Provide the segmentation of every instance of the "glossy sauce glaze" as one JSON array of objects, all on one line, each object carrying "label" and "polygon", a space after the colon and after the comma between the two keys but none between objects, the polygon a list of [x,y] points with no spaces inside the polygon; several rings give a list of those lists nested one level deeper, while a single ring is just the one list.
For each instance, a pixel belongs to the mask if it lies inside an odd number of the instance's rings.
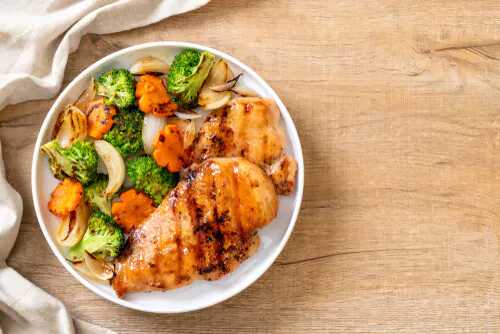
[{"label": "glossy sauce glaze", "polygon": [[258,166],[242,158],[213,158],[190,168],[185,180],[181,181],[145,223],[130,236],[126,250],[115,263],[116,274],[111,284],[118,295],[122,296],[128,292],[172,289],[188,284],[197,279],[215,280],[236,269],[239,264],[255,252],[259,244],[257,229],[271,222],[277,213],[278,199],[274,186],[271,181]]},{"label": "glossy sauce glaze", "polygon": [[273,100],[258,98],[236,98],[226,107],[211,113],[202,125],[196,138],[189,150],[190,161],[197,162],[202,162],[209,158],[220,157],[243,157],[265,169],[272,178],[279,194],[289,194],[294,190],[297,168],[297,164],[292,157],[285,154],[286,137],[280,122],[279,110]]}]

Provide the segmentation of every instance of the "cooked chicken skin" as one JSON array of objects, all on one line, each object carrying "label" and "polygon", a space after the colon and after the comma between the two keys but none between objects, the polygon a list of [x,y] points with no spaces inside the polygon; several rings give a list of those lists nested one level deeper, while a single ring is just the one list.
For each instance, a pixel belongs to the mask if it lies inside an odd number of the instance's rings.
[{"label": "cooked chicken skin", "polygon": [[253,254],[259,245],[257,230],[269,223],[277,215],[278,199],[272,182],[258,166],[242,158],[214,158],[190,168],[186,179],[180,182],[159,207],[145,222],[140,228],[133,232],[128,242],[127,248],[115,263],[115,275],[111,284],[119,297],[129,292],[173,289],[188,284],[197,279],[215,280],[236,269],[241,262]]},{"label": "cooked chicken skin", "polygon": [[[295,179],[297,167],[295,160],[291,157],[283,158],[286,139],[284,131],[280,123],[280,115],[278,107],[272,100],[260,98],[238,98],[233,100],[227,108],[221,109],[212,113],[202,125],[198,135],[193,144],[190,152],[192,161],[201,162],[208,158],[219,157],[243,157],[258,165],[266,170],[271,171],[270,166],[273,165],[272,173],[280,177],[272,177],[280,194],[287,194],[293,191],[295,184]],[[277,163],[279,161],[287,164]]]},{"label": "cooked chicken skin", "polygon": [[294,191],[295,185],[295,179],[297,171],[297,164],[292,156],[287,155],[277,160],[271,165],[266,168],[266,172],[271,178],[276,187],[276,191],[280,194],[289,194]]}]

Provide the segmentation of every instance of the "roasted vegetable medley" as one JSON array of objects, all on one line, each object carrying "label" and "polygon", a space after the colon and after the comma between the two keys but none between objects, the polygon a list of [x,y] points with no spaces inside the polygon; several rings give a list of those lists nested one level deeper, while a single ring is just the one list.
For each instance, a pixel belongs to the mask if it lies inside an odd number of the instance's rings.
[{"label": "roasted vegetable medley", "polygon": [[191,49],[185,49],[176,55],[171,65],[158,58],[148,57],[140,59],[128,69],[122,68],[112,69],[92,79],[87,90],[72,104],[67,106],[59,115],[54,131],[53,139],[42,146],[41,151],[48,157],[48,165],[54,177],[61,181],[52,192],[48,205],[49,211],[61,220],[56,232],[56,240],[63,246],[65,257],[79,270],[96,280],[107,280],[113,276],[113,261],[122,251],[128,237],[155,209],[179,181],[179,174],[189,163],[189,148],[195,137],[195,122],[202,119],[209,111],[224,107],[236,92],[235,86],[239,76],[234,76],[226,62],[209,53]]}]

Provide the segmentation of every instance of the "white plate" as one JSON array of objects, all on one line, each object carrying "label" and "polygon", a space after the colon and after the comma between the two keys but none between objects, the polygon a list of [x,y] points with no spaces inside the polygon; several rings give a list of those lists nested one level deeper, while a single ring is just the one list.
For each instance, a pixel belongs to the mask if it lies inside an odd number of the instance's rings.
[{"label": "white plate", "polygon": [[[59,96],[48,113],[43,123],[36,142],[32,166],[32,192],[36,214],[43,233],[50,247],[63,266],[79,281],[93,292],[106,299],[129,308],[156,313],[174,313],[191,311],[201,309],[223,301],[235,295],[256,281],[271,265],[284,247],[294,227],[299,211],[302,198],[304,181],[304,167],[300,141],[294,124],[285,106],[271,87],[250,68],[231,56],[220,51],[203,46],[184,42],[155,42],[135,46],[113,53],[90,66],[74,79]],[[297,187],[292,195],[280,197],[278,216],[273,222],[260,231],[261,243],[259,250],[235,271],[224,278],[215,282],[197,281],[186,287],[165,292],[139,293],[130,293],[123,299],[118,298],[110,286],[94,283],[78,272],[66,261],[53,237],[59,221],[48,210],[47,205],[50,194],[58,181],[51,175],[46,157],[40,154],[40,146],[49,140],[58,114],[66,104],[74,102],[88,85],[92,77],[112,68],[128,68],[139,58],[149,55],[163,59],[170,63],[175,55],[184,48],[192,48],[208,51],[226,60],[230,65],[234,73],[244,72],[240,81],[242,85],[254,90],[260,95],[275,100],[281,112],[282,122],[286,130],[287,138],[287,151],[294,156],[298,164]]]}]

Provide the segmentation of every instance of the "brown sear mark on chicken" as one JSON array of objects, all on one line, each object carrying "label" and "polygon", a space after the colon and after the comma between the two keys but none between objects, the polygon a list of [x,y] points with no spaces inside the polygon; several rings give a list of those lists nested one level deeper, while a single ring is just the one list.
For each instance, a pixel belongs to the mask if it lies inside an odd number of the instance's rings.
[{"label": "brown sear mark on chicken", "polygon": [[126,251],[115,262],[115,276],[112,281],[112,285],[118,296],[122,297],[129,292],[175,289],[188,284],[195,280],[215,280],[236,269],[241,263],[255,252],[259,244],[258,229],[270,223],[277,214],[278,198],[271,180],[260,167],[242,158],[213,158],[193,167],[188,177],[179,183],[158,208],[144,223],[141,227],[133,232],[129,239]]},{"label": "brown sear mark on chicken", "polygon": [[294,191],[297,168],[296,161],[290,156],[285,154],[286,137],[283,128],[280,123],[280,111],[273,100],[260,98],[235,98],[227,107],[213,112],[202,125],[198,135],[189,151],[192,162],[202,162],[208,158],[221,157],[243,157],[263,168],[272,179],[279,194],[288,194]]}]

